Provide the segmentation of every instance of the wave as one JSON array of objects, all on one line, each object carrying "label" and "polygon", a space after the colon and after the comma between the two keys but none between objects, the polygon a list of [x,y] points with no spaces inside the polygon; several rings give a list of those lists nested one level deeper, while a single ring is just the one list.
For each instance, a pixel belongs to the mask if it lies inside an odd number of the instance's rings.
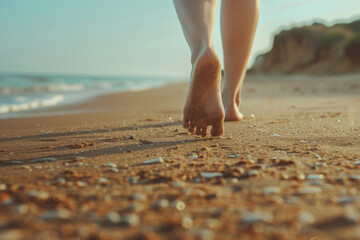
[{"label": "wave", "polygon": [[21,96],[16,97],[11,99],[11,103],[4,104],[0,104],[0,114],[4,114],[5,113],[21,111],[25,110],[34,109],[41,107],[45,107],[54,106],[58,104],[64,100],[64,96],[60,94],[59,94],[51,96],[38,98],[32,98]]}]

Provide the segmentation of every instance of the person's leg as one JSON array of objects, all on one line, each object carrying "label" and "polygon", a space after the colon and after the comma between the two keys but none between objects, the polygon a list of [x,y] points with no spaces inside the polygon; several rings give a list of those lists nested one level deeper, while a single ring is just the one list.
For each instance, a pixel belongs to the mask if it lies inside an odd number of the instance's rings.
[{"label": "person's leg", "polygon": [[213,48],[213,41],[212,39],[215,13],[217,4],[217,0],[174,0],[174,5],[182,27],[185,38],[191,50],[191,57],[192,69],[190,77],[191,79],[187,98],[184,109],[184,115],[183,126],[191,132],[195,130],[198,135],[206,136],[207,126],[212,126],[211,135],[218,136],[223,134],[223,128],[224,112],[221,100],[220,77],[221,66]]},{"label": "person's leg", "polygon": [[239,109],[241,89],[246,72],[248,59],[252,45],[257,25],[259,12],[259,5],[258,0],[223,0],[221,7],[221,28],[222,42],[224,54],[224,78],[222,87],[222,99],[225,110],[225,121],[240,121],[243,117]]}]

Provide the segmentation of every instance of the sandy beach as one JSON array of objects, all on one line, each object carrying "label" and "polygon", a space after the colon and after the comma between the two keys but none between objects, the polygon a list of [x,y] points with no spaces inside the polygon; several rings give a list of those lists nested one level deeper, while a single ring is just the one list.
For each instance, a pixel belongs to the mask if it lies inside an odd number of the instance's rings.
[{"label": "sandy beach", "polygon": [[187,133],[182,127],[182,108],[186,96],[187,84],[176,84],[144,91],[120,93],[102,96],[82,103],[33,111],[35,117],[6,119],[0,119],[0,239],[236,239],[360,239],[360,87],[359,74],[311,77],[303,75],[283,76],[248,75],[244,85],[241,109],[246,118],[240,122],[225,122],[225,135],[220,138],[203,138]]}]

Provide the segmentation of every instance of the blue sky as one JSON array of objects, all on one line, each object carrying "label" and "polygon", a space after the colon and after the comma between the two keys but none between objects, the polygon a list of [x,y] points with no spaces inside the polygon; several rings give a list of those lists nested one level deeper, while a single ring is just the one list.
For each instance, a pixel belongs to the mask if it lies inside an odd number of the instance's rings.
[{"label": "blue sky", "polygon": [[[190,69],[190,54],[184,38],[171,0],[137,0],[133,1],[123,0],[63,0],[59,1],[39,0],[0,0],[0,72],[23,73],[106,75],[138,75],[171,76],[188,76]],[[360,0],[260,0],[260,18],[250,62],[250,64],[258,53],[266,51],[271,47],[273,35],[281,29],[310,23],[317,19],[329,24],[339,21],[347,22],[360,18]],[[222,55],[219,25],[219,7],[218,10],[214,38],[215,50]]]}]

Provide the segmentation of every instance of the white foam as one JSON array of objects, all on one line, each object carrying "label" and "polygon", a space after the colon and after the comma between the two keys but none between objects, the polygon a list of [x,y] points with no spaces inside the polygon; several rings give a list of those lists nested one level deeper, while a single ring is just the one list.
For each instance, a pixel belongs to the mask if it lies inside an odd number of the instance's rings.
[{"label": "white foam", "polygon": [[31,99],[21,96],[16,97],[16,102],[15,102],[8,104],[1,104],[0,107],[0,114],[4,114],[4,113],[21,111],[25,110],[34,109],[41,107],[46,107],[53,106],[58,104],[64,100],[64,96],[60,94],[56,95],[55,95],[47,97],[32,99]]}]

